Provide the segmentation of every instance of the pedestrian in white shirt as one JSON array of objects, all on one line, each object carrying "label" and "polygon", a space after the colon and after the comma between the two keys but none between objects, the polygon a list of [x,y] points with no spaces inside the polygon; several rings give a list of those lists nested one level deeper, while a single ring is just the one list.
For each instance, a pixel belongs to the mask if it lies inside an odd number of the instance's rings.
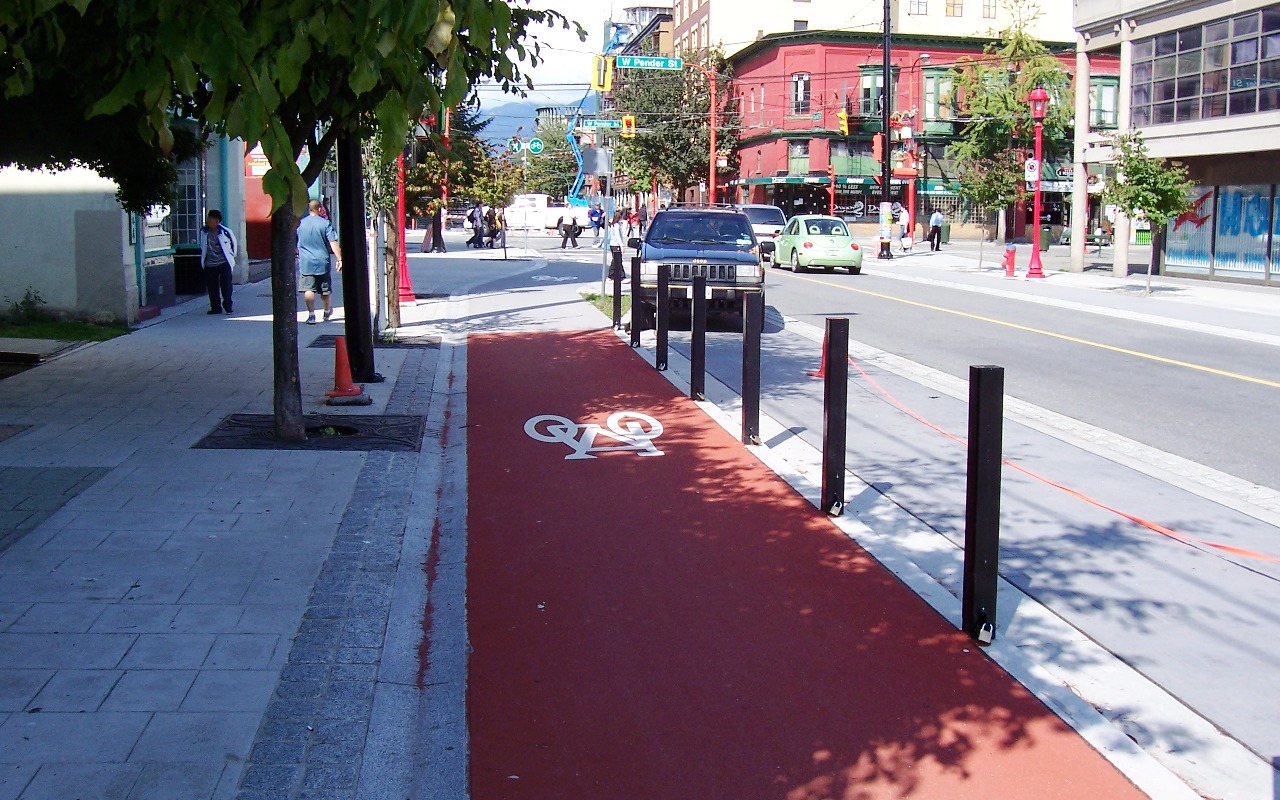
[{"label": "pedestrian in white shirt", "polygon": [[617,276],[626,277],[623,272],[622,259],[622,249],[625,243],[623,227],[625,216],[623,212],[616,212],[607,228],[607,242],[611,255],[610,280]]}]

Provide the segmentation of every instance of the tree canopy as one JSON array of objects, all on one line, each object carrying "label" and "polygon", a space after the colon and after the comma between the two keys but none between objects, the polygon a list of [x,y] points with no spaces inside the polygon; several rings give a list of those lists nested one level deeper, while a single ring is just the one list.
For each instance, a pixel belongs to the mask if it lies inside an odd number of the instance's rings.
[{"label": "tree canopy", "polygon": [[[622,86],[614,91],[618,113],[636,115],[637,131],[634,139],[623,140],[617,151],[617,169],[641,185],[648,185],[653,170],[679,194],[708,176],[710,104],[709,79],[700,69],[689,63],[683,71],[624,69],[616,79]],[[731,174],[736,172],[737,148],[740,126],[733,111],[733,99],[728,89],[730,77],[728,64],[720,53],[712,53],[701,66],[706,69],[717,67],[717,152],[725,155],[727,163],[718,173]]]},{"label": "tree canopy", "polygon": [[1070,80],[1059,59],[1026,30],[1039,11],[1024,1],[1009,4],[1013,17],[1010,27],[998,34],[998,38],[987,45],[979,58],[960,57],[950,73],[963,115],[961,133],[946,151],[954,159],[963,197],[991,209],[1010,206],[1025,196],[1022,162],[1029,154],[1035,131],[1027,97],[1034,88],[1044,88],[1051,98],[1042,127],[1045,158],[1066,151],[1073,107]]},{"label": "tree canopy", "polygon": [[524,192],[543,193],[559,198],[565,197],[577,174],[578,168],[568,140],[570,134],[566,122],[541,127],[536,134],[544,143],[544,150],[539,155],[529,155],[525,161],[524,172]]},{"label": "tree canopy", "polygon": [[[459,104],[477,80],[487,79],[510,91],[528,83],[518,62],[538,63],[539,47],[531,28],[539,24],[571,25],[562,14],[494,0],[210,0],[194,5],[186,0],[43,0],[0,4],[0,117],[7,116],[15,101],[52,104],[62,75],[75,85],[63,99],[71,112],[90,119],[116,115],[164,157],[175,151],[174,113],[191,117],[204,129],[260,145],[271,164],[262,185],[272,198],[272,270],[275,432],[283,439],[304,439],[297,352],[295,248],[296,217],[340,135],[355,138],[375,130],[386,157],[401,152],[410,126],[427,109]],[[84,158],[75,147],[41,151],[42,120],[26,118],[29,128],[23,166],[58,166]],[[124,155],[108,147],[94,157],[107,172],[119,164]],[[71,62],[76,71],[66,75],[61,62]]]},{"label": "tree canopy", "polygon": [[1136,131],[1113,134],[1110,139],[1116,176],[1106,182],[1103,192],[1103,203],[1115,205],[1120,211],[1131,218],[1142,215],[1156,227],[1163,226],[1189,208],[1188,196],[1193,184],[1188,179],[1185,167],[1172,165],[1149,154],[1140,133]]}]

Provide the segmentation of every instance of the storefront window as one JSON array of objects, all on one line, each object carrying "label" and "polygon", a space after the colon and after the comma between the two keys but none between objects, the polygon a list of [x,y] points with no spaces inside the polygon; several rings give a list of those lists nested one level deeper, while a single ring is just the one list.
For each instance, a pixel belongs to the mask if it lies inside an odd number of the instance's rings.
[{"label": "storefront window", "polygon": [[1272,187],[1268,185],[1220,186],[1215,226],[1214,275],[1262,281],[1265,276],[1270,245]]},{"label": "storefront window", "polygon": [[1169,224],[1166,240],[1165,264],[1168,271],[1184,274],[1208,275],[1210,271],[1212,239],[1212,225],[1214,217],[1214,187],[1192,186],[1188,194],[1189,210],[1175,219]]}]

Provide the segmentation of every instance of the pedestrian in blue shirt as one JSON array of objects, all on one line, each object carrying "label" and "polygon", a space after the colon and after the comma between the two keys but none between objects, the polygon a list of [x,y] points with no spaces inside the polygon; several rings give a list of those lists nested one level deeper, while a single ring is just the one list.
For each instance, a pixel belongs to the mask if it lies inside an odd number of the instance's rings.
[{"label": "pedestrian in blue shirt", "polygon": [[299,269],[299,291],[303,292],[308,314],[305,324],[316,324],[315,311],[315,293],[321,294],[324,312],[323,319],[327,322],[332,316],[331,293],[330,252],[335,257],[337,270],[342,271],[342,258],[337,234],[328,220],[322,214],[323,206],[318,200],[311,200],[308,205],[309,214],[299,224],[297,234],[297,245]]}]

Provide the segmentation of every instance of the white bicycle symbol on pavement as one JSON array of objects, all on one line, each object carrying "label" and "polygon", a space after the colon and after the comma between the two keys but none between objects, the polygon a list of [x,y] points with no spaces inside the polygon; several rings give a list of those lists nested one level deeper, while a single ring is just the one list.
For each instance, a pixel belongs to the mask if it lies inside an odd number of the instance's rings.
[{"label": "white bicycle symbol on pavement", "polygon": [[[593,424],[578,424],[562,416],[549,414],[532,417],[524,425],[525,433],[536,441],[567,444],[572,451],[564,460],[595,459],[594,453],[633,452],[642,457],[665,455],[654,444],[654,440],[663,434],[664,428],[658,420],[641,412],[621,411],[611,415],[604,426]],[[600,435],[617,443],[598,445],[594,444]]]}]

